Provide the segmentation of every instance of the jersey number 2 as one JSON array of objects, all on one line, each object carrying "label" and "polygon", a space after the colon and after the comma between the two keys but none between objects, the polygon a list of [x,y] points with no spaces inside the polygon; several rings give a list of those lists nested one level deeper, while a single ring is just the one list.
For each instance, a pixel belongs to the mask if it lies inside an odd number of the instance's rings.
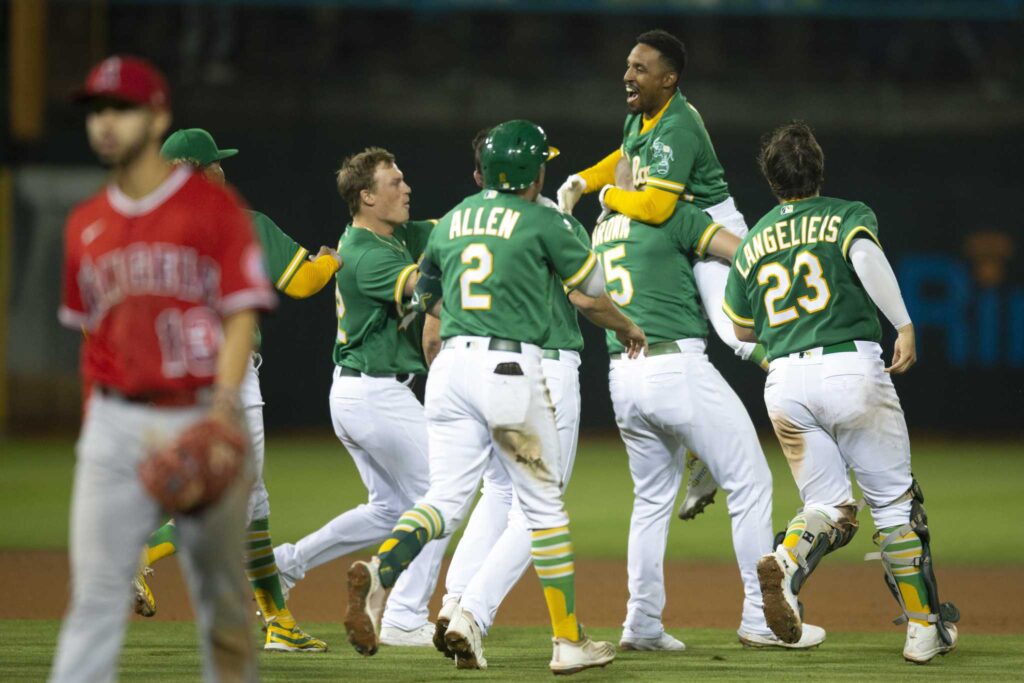
[{"label": "jersey number 2", "polygon": [[[789,295],[792,283],[788,270],[778,262],[763,264],[757,274],[757,282],[763,286],[774,280],[774,285],[768,288],[764,295],[765,307],[770,327],[776,327],[791,322],[799,317],[799,313],[794,305],[780,310],[776,309],[776,303]],[[797,298],[796,303],[809,314],[819,313],[827,306],[831,296],[829,286],[823,276],[823,270],[819,259],[807,250],[796,255],[793,267],[793,276],[798,278],[805,267],[804,281],[807,287],[813,291],[813,296],[804,295]]]},{"label": "jersey number 2", "polygon": [[461,254],[461,262],[466,265],[475,264],[475,266],[464,270],[460,277],[461,303],[463,310],[491,310],[491,295],[474,293],[471,286],[483,283],[493,272],[493,256],[484,243],[474,243],[467,246]]}]

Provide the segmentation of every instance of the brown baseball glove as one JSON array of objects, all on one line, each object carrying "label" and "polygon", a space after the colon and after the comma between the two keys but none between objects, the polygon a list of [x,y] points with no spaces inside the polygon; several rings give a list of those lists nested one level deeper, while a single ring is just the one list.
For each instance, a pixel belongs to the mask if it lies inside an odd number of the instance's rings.
[{"label": "brown baseball glove", "polygon": [[139,465],[139,476],[146,490],[170,513],[195,513],[217,501],[238,475],[246,454],[245,438],[240,429],[208,418],[199,421],[184,431],[170,444],[154,452]]}]

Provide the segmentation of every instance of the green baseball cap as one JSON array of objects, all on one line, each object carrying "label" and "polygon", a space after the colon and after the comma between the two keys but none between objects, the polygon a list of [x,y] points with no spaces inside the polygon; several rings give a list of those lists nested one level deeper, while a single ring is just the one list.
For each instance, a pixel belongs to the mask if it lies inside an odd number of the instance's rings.
[{"label": "green baseball cap", "polygon": [[238,149],[219,149],[210,133],[203,129],[197,128],[179,129],[169,136],[162,146],[161,151],[162,156],[171,161],[184,160],[203,166],[234,156],[238,153]]}]

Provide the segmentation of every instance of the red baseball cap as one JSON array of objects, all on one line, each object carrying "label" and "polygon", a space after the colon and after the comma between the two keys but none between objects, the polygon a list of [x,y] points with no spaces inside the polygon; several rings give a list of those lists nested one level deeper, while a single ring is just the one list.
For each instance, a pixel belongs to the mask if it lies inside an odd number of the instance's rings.
[{"label": "red baseball cap", "polygon": [[148,61],[136,57],[115,55],[107,58],[93,68],[86,79],[84,86],[73,93],[72,99],[79,102],[86,102],[96,98],[104,97],[144,106],[166,109],[170,109],[170,95],[166,80],[160,71]]}]

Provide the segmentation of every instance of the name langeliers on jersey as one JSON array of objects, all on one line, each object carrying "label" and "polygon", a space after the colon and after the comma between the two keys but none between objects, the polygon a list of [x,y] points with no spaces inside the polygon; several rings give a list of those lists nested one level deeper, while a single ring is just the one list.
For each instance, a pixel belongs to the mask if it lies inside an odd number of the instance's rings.
[{"label": "name langeliers on jersey", "polygon": [[167,243],[134,243],[126,247],[111,250],[98,257],[95,263],[87,255],[83,257],[77,279],[85,308],[92,322],[99,320],[111,308],[130,296],[163,296],[191,302],[213,303],[219,291],[220,267],[211,257],[200,254],[193,248]]},{"label": "name langeliers on jersey", "polygon": [[737,269],[745,280],[751,269],[760,259],[777,251],[820,242],[837,243],[842,219],[839,215],[817,215],[809,216],[805,215],[797,219],[782,220],[762,231],[755,233],[738,254],[735,261]]}]

